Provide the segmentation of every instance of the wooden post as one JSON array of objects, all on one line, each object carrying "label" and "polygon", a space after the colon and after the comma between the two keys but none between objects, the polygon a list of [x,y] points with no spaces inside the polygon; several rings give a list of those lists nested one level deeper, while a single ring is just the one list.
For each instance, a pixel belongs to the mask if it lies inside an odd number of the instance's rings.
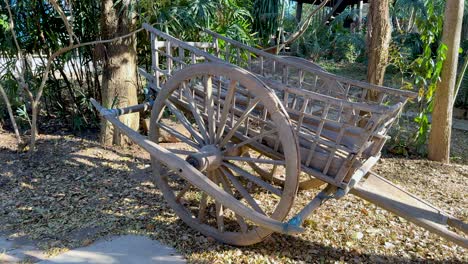
[{"label": "wooden post", "polygon": [[155,34],[151,34],[151,44],[152,64],[152,73],[154,74],[155,78],[155,84],[157,88],[160,88],[160,73],[158,69],[159,65],[159,54],[157,44],[157,39]]}]

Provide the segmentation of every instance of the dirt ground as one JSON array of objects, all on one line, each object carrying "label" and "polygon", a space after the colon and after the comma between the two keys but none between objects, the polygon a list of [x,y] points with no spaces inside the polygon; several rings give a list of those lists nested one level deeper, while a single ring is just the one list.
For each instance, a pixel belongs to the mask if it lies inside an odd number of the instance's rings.
[{"label": "dirt ground", "polygon": [[[150,180],[151,170],[147,153],[135,146],[123,148],[102,148],[92,136],[86,138],[66,135],[40,135],[38,143],[38,151],[30,160],[25,153],[16,153],[14,135],[0,131],[0,232],[8,232],[15,236],[24,236],[39,242],[40,247],[52,255],[76,247],[91,244],[95,239],[112,234],[145,234],[177,249],[191,262],[201,263],[312,263],[332,262],[367,263],[386,262],[394,263],[409,262],[468,262],[468,255],[466,250],[373,205],[351,195],[339,200],[332,200],[317,211],[306,225],[307,232],[296,236],[275,234],[262,243],[247,247],[234,247],[220,244],[187,227],[165,203],[161,193]],[[468,132],[454,131],[454,156],[457,163],[446,165],[421,159],[407,159],[396,157],[384,157],[375,168],[376,172],[466,222],[468,218],[468,194],[466,186],[468,174]],[[310,199],[311,193],[304,192],[299,195],[295,207],[296,211]]]}]

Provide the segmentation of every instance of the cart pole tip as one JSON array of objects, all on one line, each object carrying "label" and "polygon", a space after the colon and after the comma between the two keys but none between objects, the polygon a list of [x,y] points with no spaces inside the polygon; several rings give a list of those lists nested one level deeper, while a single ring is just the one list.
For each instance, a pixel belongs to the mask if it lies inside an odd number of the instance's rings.
[{"label": "cart pole tip", "polygon": [[283,224],[283,233],[291,235],[292,234],[297,234],[302,233],[306,230],[301,226],[302,221],[299,219],[297,217],[294,217],[289,221]]}]

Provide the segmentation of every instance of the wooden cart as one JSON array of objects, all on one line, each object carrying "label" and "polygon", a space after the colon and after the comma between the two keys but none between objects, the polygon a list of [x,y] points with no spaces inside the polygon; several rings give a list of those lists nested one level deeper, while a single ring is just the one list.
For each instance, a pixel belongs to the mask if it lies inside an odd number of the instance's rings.
[{"label": "wooden cart", "polygon": [[[464,247],[468,247],[468,240],[448,228],[453,227],[466,233],[468,229],[466,224],[396,186],[370,170],[378,160],[388,131],[408,99],[416,97],[415,93],[370,84],[330,74],[318,66],[300,58],[276,56],[248,46],[207,30],[201,33],[206,42],[184,42],[144,24],[151,37],[152,66],[150,71],[139,70],[147,78],[154,99],[142,104],[121,109],[108,109],[91,100],[101,115],[144,149],[150,153],[155,182],[174,211],[189,226],[222,242],[237,245],[250,245],[261,241],[274,232],[292,234],[304,231],[301,225],[307,216],[329,199],[338,199],[349,193],[359,196],[448,239]],[[139,134],[118,120],[119,115],[151,109],[150,131],[148,137]],[[320,188],[317,195],[296,215],[290,214],[297,190]],[[163,147],[159,140],[163,132],[181,141],[170,148]]]}]

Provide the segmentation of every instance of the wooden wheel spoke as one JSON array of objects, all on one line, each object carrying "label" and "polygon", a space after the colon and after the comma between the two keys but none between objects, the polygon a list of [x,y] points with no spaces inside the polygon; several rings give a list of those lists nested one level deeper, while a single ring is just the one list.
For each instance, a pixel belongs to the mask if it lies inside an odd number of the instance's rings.
[{"label": "wooden wheel spoke", "polygon": [[[232,196],[234,196],[233,191],[232,193],[231,187],[229,183],[225,178],[225,177],[221,171],[219,170],[218,169],[215,173],[216,176],[221,183],[225,191]],[[239,225],[240,228],[243,233],[246,233],[248,229],[248,227],[245,221],[241,216],[236,213],[235,214],[236,220]]]},{"label": "wooden wheel spoke", "polygon": [[200,147],[200,146],[189,138],[179,132],[168,126],[162,123],[157,123],[156,125],[160,128],[166,131],[170,134],[174,136],[183,142],[197,149],[201,148]]},{"label": "wooden wheel spoke", "polygon": [[223,162],[223,165],[236,172],[241,176],[272,193],[280,197],[281,197],[282,193],[282,191],[274,187],[268,183],[253,175],[241,168],[231,163],[227,162]]},{"label": "wooden wheel spoke", "polygon": [[182,124],[189,133],[194,137],[195,141],[199,144],[203,144],[203,140],[200,134],[196,131],[195,130],[192,125],[182,112],[177,109],[169,100],[166,100],[166,105],[170,110],[173,114],[175,114],[177,118]]},{"label": "wooden wheel spoke", "polygon": [[201,223],[203,223],[205,219],[206,213],[207,204],[208,198],[207,194],[205,192],[201,192],[201,197],[199,207],[198,217],[198,221]]},{"label": "wooden wheel spoke", "polygon": [[260,101],[260,98],[256,98],[247,108],[243,114],[242,115],[237,121],[235,125],[230,129],[228,133],[224,138],[219,145],[219,147],[222,147],[227,144],[232,137],[249,115],[251,112],[257,105]]},{"label": "wooden wheel spoke", "polygon": [[265,213],[262,209],[257,203],[254,199],[249,193],[236,178],[236,177],[232,175],[233,174],[229,172],[227,168],[220,167],[222,172],[229,180],[237,190],[244,198],[251,207],[256,211],[262,214],[266,214]]},{"label": "wooden wheel spoke", "polygon": [[224,155],[223,160],[232,160],[249,162],[256,163],[268,164],[281,165],[285,165],[285,162],[282,160],[263,159],[260,159],[248,157],[229,156],[225,156]]},{"label": "wooden wheel spoke", "polygon": [[194,98],[192,94],[187,86],[185,82],[182,84],[182,88],[185,94],[188,101],[188,105],[192,113],[204,140],[208,145],[209,141],[209,140],[205,125],[201,114],[198,108]]},{"label": "wooden wheel spoke", "polygon": [[167,148],[167,150],[168,150],[175,154],[188,155],[192,155],[196,153],[197,152],[191,151],[190,151],[178,149]]},{"label": "wooden wheel spoke", "polygon": [[232,80],[231,80],[229,85],[227,94],[225,98],[223,109],[221,115],[220,122],[216,137],[216,141],[220,140],[225,128],[227,121],[227,117],[235,94],[237,83],[236,81]]},{"label": "wooden wheel spoke", "polygon": [[273,177],[276,172],[277,168],[277,165],[274,165],[270,173],[270,176]]},{"label": "wooden wheel spoke", "polygon": [[[216,218],[217,225],[218,229],[220,232],[224,232],[224,212],[223,205],[219,202],[216,200],[215,199]],[[209,177],[219,186],[219,182],[220,183],[215,174],[209,173]]]},{"label": "wooden wheel spoke", "polygon": [[[265,169],[261,168],[256,164],[252,162],[248,162],[248,163],[253,170],[259,174],[262,178],[273,182],[275,183],[279,182],[276,180],[275,182],[275,174],[278,167],[278,165],[273,165],[273,167],[269,172],[264,170]],[[248,157],[250,157],[249,153],[245,153],[244,155]],[[261,154],[257,156],[257,159],[263,156],[263,154]]]},{"label": "wooden wheel spoke", "polygon": [[176,195],[175,200],[178,202],[180,202],[180,200],[190,189],[192,185],[189,183],[188,182],[180,192]]},{"label": "wooden wheel spoke", "polygon": [[205,108],[207,109],[208,119],[208,127],[209,143],[211,144],[215,143],[215,138],[216,118],[214,112],[214,102],[213,93],[212,76],[208,75],[205,79],[205,97],[206,95],[205,102]]},{"label": "wooden wheel spoke", "polygon": [[216,220],[218,228],[218,229],[220,232],[224,232],[224,216],[223,207],[221,203],[217,202],[215,202],[216,212]]},{"label": "wooden wheel spoke", "polygon": [[228,152],[234,150],[243,146],[251,143],[257,141],[257,140],[269,135],[273,134],[278,131],[276,129],[272,129],[272,130],[265,132],[253,137],[243,141],[239,143],[234,145],[235,146],[230,147],[223,151],[224,152]]},{"label": "wooden wheel spoke", "polygon": [[244,219],[240,216],[236,214],[236,220],[239,225],[240,228],[242,233],[246,234],[248,230],[248,226]]}]

